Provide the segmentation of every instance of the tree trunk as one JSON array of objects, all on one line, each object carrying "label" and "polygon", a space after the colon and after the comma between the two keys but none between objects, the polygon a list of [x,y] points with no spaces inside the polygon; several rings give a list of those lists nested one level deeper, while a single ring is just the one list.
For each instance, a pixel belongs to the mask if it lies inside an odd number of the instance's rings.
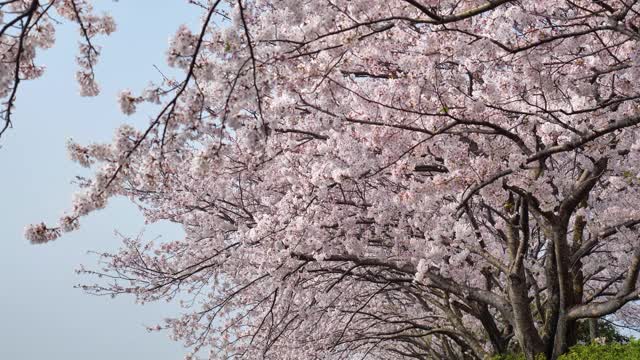
[{"label": "tree trunk", "polygon": [[597,318],[589,318],[588,320],[587,318],[589,329],[589,338],[591,342],[592,342],[596,341],[594,340],[599,337],[598,320]]},{"label": "tree trunk", "polygon": [[549,360],[554,360],[567,351],[569,347],[577,343],[577,321],[568,319],[568,312],[569,308],[578,302],[577,296],[581,296],[582,289],[574,287],[574,283],[575,279],[569,267],[570,259],[570,253],[567,241],[567,228],[568,218],[565,218],[553,226],[553,237],[555,261],[557,272],[557,281],[559,293],[559,305],[557,323],[553,340],[553,350]]},{"label": "tree trunk", "polygon": [[513,315],[515,325],[514,330],[519,343],[527,360],[533,360],[539,354],[544,353],[544,345],[535,327],[531,312],[527,294],[527,288],[524,279],[524,275],[512,274],[509,280],[509,294],[514,311]]}]

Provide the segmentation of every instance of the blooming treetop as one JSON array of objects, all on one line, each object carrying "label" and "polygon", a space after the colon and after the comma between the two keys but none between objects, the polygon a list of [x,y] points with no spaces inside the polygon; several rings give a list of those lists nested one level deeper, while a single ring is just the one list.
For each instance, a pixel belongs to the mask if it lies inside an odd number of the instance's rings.
[{"label": "blooming treetop", "polygon": [[[119,101],[125,115],[135,112],[137,103],[162,103],[162,110],[142,130],[122,125],[111,144],[68,144],[72,159],[95,170],[95,176],[83,184],[69,212],[54,226],[39,224],[27,228],[27,238],[42,244],[78,227],[80,218],[107,205],[108,198],[123,194],[141,207],[148,221],[169,220],[182,225],[187,235],[182,240],[160,243],[125,237],[120,253],[102,255],[103,270],[83,272],[105,275],[113,281],[84,287],[89,293],[132,294],[140,302],[181,299],[186,312],[157,326],[197,351],[208,348],[211,358],[324,359],[480,359],[518,349],[530,360],[540,353],[553,360],[576,341],[577,321],[611,315],[633,326],[638,318],[638,273],[640,269],[639,212],[640,117],[639,98],[640,5],[636,1],[368,0],[222,0],[190,1],[204,9],[200,29],[179,28],[167,51],[169,65],[184,70],[185,77],[137,94],[124,90]],[[37,76],[33,49],[51,45],[53,26],[44,15],[51,7],[81,26],[86,43],[81,49],[79,80],[85,95],[97,93],[91,69],[98,51],[91,44],[92,35],[113,31],[111,18],[91,15],[89,1],[74,0],[42,2],[25,0],[2,2],[2,96],[8,100],[4,119],[7,125],[18,80]]]},{"label": "blooming treetop", "polygon": [[37,78],[43,73],[44,67],[36,63],[35,59],[37,50],[50,48],[55,40],[55,24],[59,21],[52,15],[53,9],[58,17],[78,24],[81,40],[76,60],[79,67],[76,77],[80,87],[80,93],[84,96],[96,96],[100,91],[95,79],[94,68],[100,53],[100,47],[92,42],[94,37],[101,34],[109,34],[115,31],[115,21],[108,15],[96,15],[89,0],[57,0],[48,2],[33,0],[0,0],[0,97],[2,104],[0,111],[0,137],[11,125],[11,120],[18,87],[21,81]]}]

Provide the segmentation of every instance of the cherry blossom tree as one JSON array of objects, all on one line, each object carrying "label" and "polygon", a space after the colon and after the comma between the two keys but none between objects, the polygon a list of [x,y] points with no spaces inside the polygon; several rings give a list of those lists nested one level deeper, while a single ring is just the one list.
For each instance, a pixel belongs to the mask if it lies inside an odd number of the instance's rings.
[{"label": "cherry blossom tree", "polygon": [[[140,207],[148,221],[168,220],[183,226],[185,239],[160,243],[124,236],[120,253],[100,255],[101,268],[79,270],[110,280],[82,287],[91,294],[132,294],[138,302],[179,301],[185,312],[150,330],[166,330],[193,350],[190,356],[209,349],[210,358],[269,359],[486,359],[495,354],[521,350],[529,360],[541,355],[554,360],[576,342],[578,322],[609,316],[634,327],[640,320],[638,274],[640,270],[639,213],[640,115],[639,100],[640,3],[630,0],[587,1],[431,0],[222,0],[189,2],[203,9],[200,28],[179,27],[167,53],[168,65],[184,70],[184,79],[164,80],[139,95],[123,89],[119,102],[124,114],[134,113],[141,102],[162,104],[161,111],[142,130],[122,125],[111,144],[68,144],[72,159],[96,172],[83,183],[70,209],[55,226],[39,224],[28,227],[25,234],[34,243],[45,243],[79,227],[80,218],[107,205],[109,197],[125,196]],[[91,69],[98,51],[89,43],[93,35],[113,31],[111,18],[90,16],[90,2],[69,0],[42,5],[35,1],[8,1],[14,12],[2,18],[3,69],[0,79],[7,102],[6,123],[19,79],[37,77],[33,48],[50,46],[53,30],[45,15],[50,6],[83,29],[79,78],[85,95],[97,93]]]},{"label": "cherry blossom tree", "polygon": [[52,46],[55,40],[55,26],[59,21],[58,17],[78,24],[81,40],[79,46],[79,52],[76,58],[79,68],[76,77],[80,87],[80,93],[84,96],[95,96],[100,92],[96,82],[94,70],[101,48],[93,43],[93,37],[102,34],[109,34],[115,31],[115,21],[108,15],[95,15],[89,0],[54,0],[50,1],[28,0],[2,0],[0,4],[0,99],[2,103],[0,110],[0,138],[12,124],[12,115],[20,81],[34,79],[42,75],[45,66],[36,64],[35,59],[38,49],[46,49]]}]

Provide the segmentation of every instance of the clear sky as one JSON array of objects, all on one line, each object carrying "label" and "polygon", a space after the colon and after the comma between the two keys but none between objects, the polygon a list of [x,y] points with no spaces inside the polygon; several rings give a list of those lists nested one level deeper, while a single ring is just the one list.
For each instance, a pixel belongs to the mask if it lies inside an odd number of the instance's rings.
[{"label": "clear sky", "polygon": [[154,110],[144,107],[131,118],[121,114],[116,99],[118,92],[125,88],[140,90],[151,80],[159,80],[159,75],[152,65],[165,69],[165,53],[169,38],[182,22],[195,27],[199,14],[197,8],[187,5],[185,0],[125,0],[120,2],[100,1],[94,2],[113,14],[118,24],[118,31],[110,37],[97,39],[103,50],[97,74],[103,93],[98,98],[80,98],[74,78],[78,36],[76,27],[68,25],[59,28],[56,47],[40,54],[39,62],[47,65],[47,71],[42,79],[22,83],[14,119],[14,127],[0,141],[0,274],[2,281],[0,288],[0,359],[17,360],[54,359],[75,360],[152,359],[156,360],[181,359],[185,351],[180,344],[170,341],[165,333],[147,333],[144,327],[179,311],[174,304],[159,304],[135,305],[132,298],[112,298],[87,295],[72,286],[82,282],[89,283],[94,279],[74,273],[79,264],[96,265],[96,258],[86,251],[112,251],[120,246],[114,231],[134,236],[144,229],[145,236],[170,238],[180,236],[180,229],[171,224],[156,224],[145,227],[143,219],[135,207],[121,199],[111,202],[108,208],[82,220],[82,229],[45,245],[31,246],[22,236],[26,224],[43,221],[52,223],[71,205],[71,196],[76,188],[72,183],[75,175],[87,175],[87,171],[72,163],[67,157],[65,142],[70,137],[83,144],[93,141],[109,141],[116,127],[125,121],[143,127]]}]

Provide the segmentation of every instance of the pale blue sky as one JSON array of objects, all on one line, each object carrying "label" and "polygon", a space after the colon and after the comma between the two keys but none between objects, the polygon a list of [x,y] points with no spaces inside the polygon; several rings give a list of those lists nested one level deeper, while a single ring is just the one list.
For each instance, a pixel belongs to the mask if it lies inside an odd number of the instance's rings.
[{"label": "pale blue sky", "polygon": [[22,237],[25,225],[43,220],[53,223],[70,205],[75,186],[71,183],[75,175],[88,173],[67,159],[65,140],[70,137],[79,142],[108,141],[119,124],[127,122],[143,127],[154,109],[144,108],[131,118],[119,113],[116,97],[119,91],[127,87],[140,91],[150,80],[159,80],[159,75],[153,65],[166,69],[165,54],[169,38],[181,23],[197,24],[199,13],[196,7],[187,5],[185,0],[130,0],[115,2],[102,0],[94,2],[113,14],[118,24],[118,31],[110,37],[97,40],[104,51],[96,72],[103,92],[98,98],[80,98],[74,80],[78,33],[74,26],[64,25],[58,30],[56,47],[40,54],[39,61],[47,65],[47,71],[42,79],[22,83],[14,119],[14,127],[0,141],[0,270],[3,279],[0,289],[0,359],[17,360],[53,359],[76,360],[151,359],[158,360],[181,359],[185,351],[180,344],[170,341],[165,333],[147,333],[144,327],[179,311],[174,304],[135,305],[132,298],[114,298],[89,296],[72,286],[94,280],[74,273],[79,264],[96,265],[96,258],[88,254],[87,250],[110,251],[120,246],[113,230],[133,236],[145,229],[145,236],[169,238],[181,236],[179,228],[171,224],[156,224],[145,228],[141,214],[122,198],[111,202],[108,208],[82,220],[82,229],[47,245],[32,246]]}]

